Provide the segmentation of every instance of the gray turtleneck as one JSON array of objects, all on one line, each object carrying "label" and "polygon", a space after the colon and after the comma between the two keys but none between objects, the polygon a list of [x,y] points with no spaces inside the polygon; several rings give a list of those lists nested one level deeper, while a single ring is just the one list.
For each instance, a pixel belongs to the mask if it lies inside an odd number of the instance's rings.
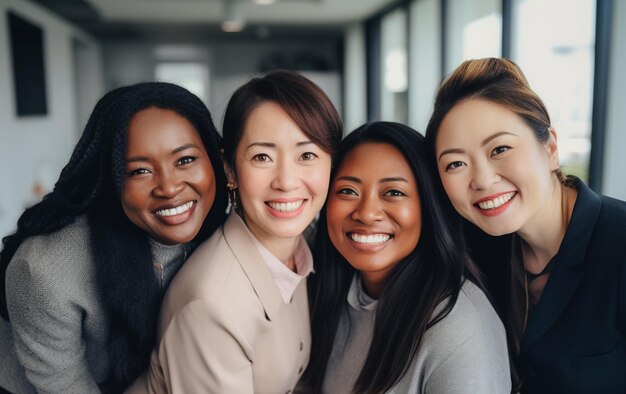
[{"label": "gray turtleneck", "polygon": [[[98,384],[106,378],[109,370],[106,348],[108,323],[97,287],[95,266],[89,242],[89,228],[86,217],[80,217],[72,224],[52,234],[32,237],[23,242],[8,267],[6,282],[7,301],[11,322],[0,319],[0,387],[19,393],[41,392],[50,393],[88,393],[99,392]],[[155,272],[165,289],[186,257],[186,245],[167,246],[151,241]]]},{"label": "gray turtleneck", "polygon": [[[505,330],[500,320],[483,292],[470,281],[465,281],[456,303],[448,315],[425,332],[418,354],[406,373],[388,393],[510,393],[511,386]],[[368,296],[363,290],[359,276],[355,274],[346,302],[327,367],[323,389],[323,393],[350,393],[366,359],[372,339],[376,315],[377,301]]]}]

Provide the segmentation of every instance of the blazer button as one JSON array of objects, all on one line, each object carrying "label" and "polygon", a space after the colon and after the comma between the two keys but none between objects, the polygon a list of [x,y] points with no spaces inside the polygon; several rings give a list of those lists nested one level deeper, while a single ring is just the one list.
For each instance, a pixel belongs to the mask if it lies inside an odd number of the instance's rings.
[{"label": "blazer button", "polygon": [[301,374],[303,370],[303,367],[301,366],[298,371],[298,374]]},{"label": "blazer button", "polygon": [[303,344],[302,340],[299,344],[299,350],[302,351],[303,349]]}]

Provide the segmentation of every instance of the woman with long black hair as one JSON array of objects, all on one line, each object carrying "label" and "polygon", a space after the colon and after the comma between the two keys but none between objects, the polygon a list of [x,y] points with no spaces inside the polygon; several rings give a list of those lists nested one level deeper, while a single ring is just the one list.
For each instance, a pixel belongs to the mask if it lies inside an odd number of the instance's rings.
[{"label": "woman with long black hair", "polygon": [[62,171],[53,191],[39,203],[25,211],[19,219],[16,233],[4,238],[0,261],[0,312],[5,321],[0,322],[0,350],[3,360],[0,364],[0,387],[13,392],[85,393],[90,392],[121,392],[147,367],[151,350],[154,345],[159,308],[165,288],[186,257],[224,221],[226,204],[225,178],[220,159],[221,138],[216,131],[209,112],[197,97],[181,87],[165,83],[143,83],[117,89],[107,94],[98,102],[68,163]]},{"label": "woman with long black hair", "polygon": [[441,192],[435,188],[424,147],[423,137],[405,125],[388,122],[377,122],[359,127],[344,139],[335,158],[327,204],[320,217],[315,252],[316,271],[309,284],[312,328],[312,354],[304,384],[313,392],[340,393],[504,393],[510,391],[510,383],[504,327],[477,282],[473,267],[464,250],[458,219],[454,220],[449,206],[442,203]]}]

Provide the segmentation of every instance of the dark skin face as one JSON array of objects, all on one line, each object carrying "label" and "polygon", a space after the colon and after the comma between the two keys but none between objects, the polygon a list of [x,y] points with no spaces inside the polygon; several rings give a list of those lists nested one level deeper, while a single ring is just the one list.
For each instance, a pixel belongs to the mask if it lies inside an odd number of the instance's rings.
[{"label": "dark skin face", "polygon": [[351,150],[346,156],[331,185],[327,206],[327,223],[329,235],[333,244],[346,260],[356,269],[360,271],[365,289],[371,296],[378,298],[382,292],[387,278],[394,267],[414,250],[418,243],[421,233],[421,208],[415,176],[401,152],[392,145],[384,143],[364,143]]},{"label": "dark skin face", "polygon": [[121,199],[123,211],[132,223],[146,232],[158,242],[169,245],[189,242],[197,235],[214,201],[216,189],[215,176],[209,157],[198,133],[189,121],[174,111],[152,107],[141,111],[134,115],[129,125],[126,159],[126,175]]}]

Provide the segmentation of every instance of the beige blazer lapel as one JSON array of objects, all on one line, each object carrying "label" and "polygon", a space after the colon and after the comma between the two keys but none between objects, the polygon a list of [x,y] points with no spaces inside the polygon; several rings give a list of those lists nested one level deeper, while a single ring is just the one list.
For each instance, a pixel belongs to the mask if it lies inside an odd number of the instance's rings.
[{"label": "beige blazer lapel", "polygon": [[269,270],[258,252],[250,235],[246,229],[245,224],[238,214],[231,212],[223,228],[224,239],[252,285],[263,306],[267,318],[271,321],[276,317],[283,303],[280,293]]}]

